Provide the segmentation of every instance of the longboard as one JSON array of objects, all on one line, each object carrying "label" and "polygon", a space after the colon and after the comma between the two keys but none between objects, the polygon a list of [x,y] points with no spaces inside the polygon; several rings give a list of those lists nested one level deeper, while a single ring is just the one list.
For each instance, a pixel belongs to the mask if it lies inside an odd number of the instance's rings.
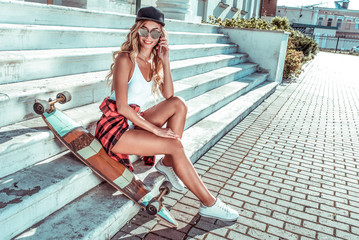
[{"label": "longboard", "polygon": [[164,182],[160,188],[160,194],[156,197],[150,192],[148,187],[132,172],[122,164],[112,159],[103,148],[101,144],[94,136],[64,113],[60,110],[55,108],[55,103],[59,102],[63,104],[71,100],[71,95],[68,91],[57,94],[56,99],[47,101],[43,100],[35,100],[34,109],[36,113],[41,115],[46,124],[60,142],[66,146],[72,153],[95,173],[127,197],[144,209],[151,215],[155,215],[166,222],[171,226],[177,228],[178,223],[168,210],[162,203],[162,197],[170,192],[172,187],[169,182]]}]

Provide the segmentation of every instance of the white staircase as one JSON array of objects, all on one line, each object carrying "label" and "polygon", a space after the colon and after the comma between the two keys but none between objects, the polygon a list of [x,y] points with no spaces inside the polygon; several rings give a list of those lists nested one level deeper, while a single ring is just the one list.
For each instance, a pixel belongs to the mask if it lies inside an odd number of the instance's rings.
[{"label": "white staircase", "polygon": [[[97,121],[101,114],[98,108],[103,98],[110,93],[103,80],[112,62],[112,52],[119,49],[129,28],[134,22],[135,16],[21,2],[0,0],[0,192],[0,213],[1,239],[21,238],[32,239],[109,239],[130,219],[138,212],[139,208],[128,199],[115,191],[106,183],[101,184],[101,180],[70,153],[57,141],[41,119],[31,109],[36,98],[47,99],[64,90],[70,91],[73,97],[71,102],[59,107],[71,117],[93,132]],[[216,26],[169,20],[165,24],[169,35],[171,54],[171,66],[175,88],[175,94],[184,98],[187,102],[189,109],[183,141],[187,153],[194,162],[228,131],[275,90],[277,83],[266,81],[268,74],[258,72],[258,64],[248,62],[248,54],[238,53],[236,45],[229,43],[228,37],[222,34],[218,34]],[[152,168],[144,166],[132,155],[137,175],[155,192],[164,178]]]}]

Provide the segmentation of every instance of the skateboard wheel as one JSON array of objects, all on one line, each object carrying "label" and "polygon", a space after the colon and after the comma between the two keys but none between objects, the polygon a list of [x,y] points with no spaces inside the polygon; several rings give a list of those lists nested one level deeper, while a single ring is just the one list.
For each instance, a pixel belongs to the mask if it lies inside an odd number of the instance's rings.
[{"label": "skateboard wheel", "polygon": [[71,92],[65,91],[63,92],[61,92],[56,95],[56,98],[59,99],[59,98],[63,98],[63,100],[58,102],[61,104],[63,104],[69,102],[72,98],[71,94],[69,93]]},{"label": "skateboard wheel", "polygon": [[161,192],[165,190],[165,195],[167,195],[171,192],[172,188],[172,184],[168,181],[164,181],[160,187],[159,189]]},{"label": "skateboard wheel", "polygon": [[157,213],[159,210],[161,206],[161,203],[157,201],[152,200],[146,207],[146,210],[149,215],[153,215],[157,214]]},{"label": "skateboard wheel", "polygon": [[49,111],[50,110],[50,106],[49,102],[48,102],[44,100],[36,100],[33,106],[34,111],[38,114],[42,114]]}]

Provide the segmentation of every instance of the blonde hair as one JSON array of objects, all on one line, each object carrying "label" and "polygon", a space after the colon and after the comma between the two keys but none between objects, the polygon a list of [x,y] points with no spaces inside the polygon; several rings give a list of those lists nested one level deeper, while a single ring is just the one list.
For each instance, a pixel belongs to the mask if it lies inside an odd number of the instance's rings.
[{"label": "blonde hair", "polygon": [[[138,32],[141,27],[147,22],[145,21],[138,21],[130,28],[130,32],[127,35],[127,39],[122,45],[120,51],[115,51],[113,54],[113,63],[111,64],[110,71],[105,78],[109,87],[111,87],[111,93],[113,90],[113,76],[115,64],[116,59],[120,53],[124,52],[128,52],[132,63],[134,64],[137,57],[139,53],[140,47],[139,36]],[[160,90],[163,82],[163,66],[162,61],[159,57],[155,48],[153,48],[151,55],[152,61],[151,66],[152,76],[151,80],[153,81],[152,91],[153,95],[158,94],[158,90]],[[167,33],[163,26],[161,26],[162,37],[167,38]]]}]

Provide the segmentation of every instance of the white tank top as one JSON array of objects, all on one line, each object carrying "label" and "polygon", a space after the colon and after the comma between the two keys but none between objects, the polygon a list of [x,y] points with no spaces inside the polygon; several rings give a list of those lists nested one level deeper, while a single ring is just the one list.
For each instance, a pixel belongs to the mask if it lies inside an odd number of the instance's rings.
[{"label": "white tank top", "polygon": [[[152,83],[152,81],[147,82],[145,78],[144,78],[136,61],[135,62],[135,66],[134,71],[130,80],[128,84],[128,104],[135,104],[140,106],[140,107],[144,105],[151,95]],[[111,100],[115,100],[116,101],[115,91],[113,91],[110,97]]]}]

